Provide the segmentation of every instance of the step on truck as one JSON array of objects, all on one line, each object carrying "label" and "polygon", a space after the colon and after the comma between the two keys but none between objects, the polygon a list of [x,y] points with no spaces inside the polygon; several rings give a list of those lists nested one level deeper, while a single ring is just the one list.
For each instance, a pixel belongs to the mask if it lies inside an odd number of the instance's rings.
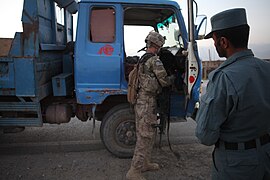
[{"label": "step on truck", "polygon": [[[105,146],[110,152],[119,157],[128,157],[132,156],[136,140],[134,112],[127,101],[127,93],[128,75],[138,60],[141,52],[131,53],[130,48],[136,48],[136,39],[143,41],[150,30],[155,30],[164,36],[166,41],[159,55],[168,73],[176,75],[176,79],[168,97],[169,114],[171,121],[179,121],[191,116],[195,110],[195,106],[198,101],[201,81],[201,72],[202,64],[198,56],[196,40],[201,39],[204,33],[198,34],[205,28],[206,17],[202,16],[199,24],[194,24],[194,20],[197,16],[197,8],[193,10],[194,1],[188,0],[188,26],[186,26],[179,4],[174,1],[164,0],[112,0],[108,1],[100,0],[83,0],[79,2],[75,0],[24,0],[21,22],[24,32],[16,32],[13,39],[0,38],[0,126],[4,128],[9,127],[18,127],[41,126],[45,123],[58,124],[67,123],[73,118],[83,121],[101,121],[100,136]],[[74,35],[74,14],[77,14],[76,39]],[[137,50],[143,51],[145,44]]]}]

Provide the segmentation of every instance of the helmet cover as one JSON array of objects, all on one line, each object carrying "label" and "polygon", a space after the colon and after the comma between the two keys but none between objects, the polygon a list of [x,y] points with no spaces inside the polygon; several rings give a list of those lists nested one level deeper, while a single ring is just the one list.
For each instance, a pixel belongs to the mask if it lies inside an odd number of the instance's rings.
[{"label": "helmet cover", "polygon": [[153,31],[149,32],[149,33],[146,38],[145,41],[147,44],[152,43],[153,43],[158,46],[161,47],[164,45],[165,41],[165,40],[162,35],[161,35],[158,33],[154,31]]}]

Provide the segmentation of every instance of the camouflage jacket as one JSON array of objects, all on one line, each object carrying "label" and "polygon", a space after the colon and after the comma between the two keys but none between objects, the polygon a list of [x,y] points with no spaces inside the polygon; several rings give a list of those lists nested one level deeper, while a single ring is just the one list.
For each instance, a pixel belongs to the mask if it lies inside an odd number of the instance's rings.
[{"label": "camouflage jacket", "polygon": [[169,86],[173,83],[171,78],[168,76],[163,64],[159,58],[159,56],[154,55],[140,65],[139,72],[139,86],[140,90],[139,91],[140,93],[144,93],[152,95],[156,95],[160,93],[163,87]]}]

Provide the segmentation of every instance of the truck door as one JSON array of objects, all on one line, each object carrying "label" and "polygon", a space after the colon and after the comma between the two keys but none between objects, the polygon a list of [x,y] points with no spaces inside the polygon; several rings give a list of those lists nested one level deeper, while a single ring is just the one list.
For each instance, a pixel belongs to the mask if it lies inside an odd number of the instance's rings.
[{"label": "truck door", "polygon": [[[187,116],[191,116],[194,110],[195,103],[199,101],[199,93],[201,78],[201,62],[198,56],[197,48],[196,44],[192,44],[187,42],[187,34],[184,22],[183,17],[180,13],[176,13],[157,25],[158,31],[166,38],[164,47],[170,47],[166,48],[175,56],[175,58],[177,69],[175,85],[176,89],[170,92],[171,99],[170,100],[170,111],[171,119],[181,120]],[[166,56],[165,59],[169,59]]]},{"label": "truck door", "polygon": [[[158,32],[166,38],[165,42],[164,47],[171,52],[172,55],[168,56],[164,55],[164,57],[161,52],[160,59],[162,60],[166,70],[168,66],[176,66],[175,70],[170,70],[176,77],[175,83],[173,88],[170,93],[170,116],[171,120],[180,121],[184,120],[187,114],[188,114],[186,96],[187,98],[187,85],[188,83],[186,77],[186,62],[187,60],[186,55],[183,54],[187,47],[187,34],[183,18],[180,12],[175,11],[175,13],[157,25]],[[169,63],[169,65],[165,65],[170,61],[175,61],[175,63]],[[163,59],[167,59],[164,62]],[[164,102],[159,104],[165,104]],[[168,75],[169,74],[167,70]]]},{"label": "truck door", "polygon": [[121,26],[116,24],[121,23],[120,18],[116,17],[120,15],[120,10],[119,6],[107,4],[106,5],[83,3],[80,3],[80,11],[78,19],[75,55],[75,81],[76,93],[78,102],[83,104],[98,103],[98,98],[96,93],[100,92],[101,93],[107,90],[119,90],[121,85],[121,66],[122,56],[121,45],[122,39],[120,35],[122,30]]}]

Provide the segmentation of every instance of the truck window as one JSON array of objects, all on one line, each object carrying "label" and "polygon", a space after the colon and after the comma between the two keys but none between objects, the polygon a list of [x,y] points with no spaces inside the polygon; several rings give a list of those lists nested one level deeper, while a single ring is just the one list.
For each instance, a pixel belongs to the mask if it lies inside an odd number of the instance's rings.
[{"label": "truck window", "polygon": [[151,26],[143,26],[129,25],[125,25],[124,27],[125,51],[127,56],[134,56],[138,55],[140,56],[144,54],[146,52],[142,51],[140,53],[137,52],[144,47],[145,47],[145,38],[148,34],[151,31],[155,29]]},{"label": "truck window", "polygon": [[59,7],[56,2],[55,5],[55,11],[57,23],[61,25],[64,25],[64,9]]},{"label": "truck window", "polygon": [[101,43],[111,43],[115,41],[115,10],[111,7],[95,7],[91,9],[90,20],[90,39],[92,42]]}]

